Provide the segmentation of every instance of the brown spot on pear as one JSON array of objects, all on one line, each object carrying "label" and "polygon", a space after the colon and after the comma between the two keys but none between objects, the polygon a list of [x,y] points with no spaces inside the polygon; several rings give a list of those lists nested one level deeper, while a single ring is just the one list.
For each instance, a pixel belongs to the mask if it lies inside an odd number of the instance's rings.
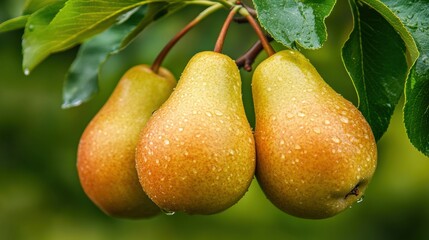
[{"label": "brown spot on pear", "polygon": [[344,210],[361,198],[376,168],[377,151],[376,143],[369,125],[356,107],[333,90],[330,86],[326,84],[311,63],[298,51],[286,50],[277,53],[263,61],[256,69],[253,76],[252,91],[254,100],[256,124],[255,129],[255,137],[257,153],[257,163],[256,176],[261,187],[270,201],[280,209],[292,215],[305,218],[325,218],[335,215]]},{"label": "brown spot on pear", "polygon": [[77,168],[82,187],[91,200],[108,215],[126,218],[139,218],[152,216],[160,212],[159,208],[148,198],[139,183],[135,165],[135,150],[140,131],[157,108],[168,98],[176,84],[175,78],[168,70],[161,68],[157,75],[147,65],[139,65],[128,70],[118,83],[111,96],[102,108],[91,121],[81,137],[78,150]]},{"label": "brown spot on pear", "polygon": [[143,129],[137,148],[136,162],[140,182],[150,198],[163,209],[170,212],[183,212],[191,214],[212,214],[225,210],[237,202],[246,192],[254,176],[255,164],[255,148],[251,128],[247,121],[241,96],[241,81],[238,69],[234,61],[226,55],[214,52],[202,52],[195,55],[189,62],[183,72],[176,88],[171,96],[154,115]]}]

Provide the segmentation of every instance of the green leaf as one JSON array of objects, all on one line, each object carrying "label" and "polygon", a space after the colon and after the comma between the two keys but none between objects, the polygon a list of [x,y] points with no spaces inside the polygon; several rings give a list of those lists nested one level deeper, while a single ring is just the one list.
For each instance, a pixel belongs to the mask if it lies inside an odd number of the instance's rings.
[{"label": "green leaf", "polygon": [[24,28],[28,20],[32,13],[33,13],[40,9],[52,4],[60,4],[61,1],[62,5],[65,1],[66,0],[26,0],[24,8],[23,15],[9,20],[4,22],[0,24],[0,33],[19,29]]},{"label": "green leaf", "polygon": [[25,16],[20,16],[6,21],[0,24],[0,33],[19,29],[24,27],[29,17],[28,15],[23,15]]},{"label": "green leaf", "polygon": [[63,108],[68,108],[77,106],[84,102],[88,101],[98,90],[98,84],[97,80],[100,69],[109,56],[118,52],[128,44],[131,40],[135,38],[142,29],[159,17],[159,13],[166,12],[168,6],[168,12],[174,11],[183,4],[168,5],[164,3],[154,3],[147,6],[143,6],[130,14],[126,14],[127,19],[119,24],[113,26],[107,30],[84,43],[79,50],[77,57],[71,66],[64,85],[63,94]]},{"label": "green leaf", "polygon": [[[106,29],[117,21],[118,16],[136,7],[156,1],[152,0],[143,1],[139,0],[112,0],[108,1],[102,0],[68,0],[63,7],[54,17],[52,12],[43,11],[46,7],[38,11],[30,17],[25,30],[23,45],[23,67],[27,72],[31,70],[38,64],[51,54],[60,51],[65,50],[82,42],[86,39],[99,33]],[[52,6],[58,6],[57,3]]]},{"label": "green leaf", "polygon": [[23,13],[25,15],[31,14],[42,8],[51,4],[60,2],[64,2],[67,0],[26,0],[25,3]]},{"label": "green leaf", "polygon": [[345,66],[355,86],[359,100],[359,108],[369,123],[377,140],[381,138],[388,126],[395,107],[402,95],[404,85],[408,70],[405,45],[401,37],[390,24],[376,11],[368,5],[360,3],[356,4],[353,0],[350,0],[354,21],[354,28],[343,48],[342,55]]},{"label": "green leaf", "polygon": [[398,33],[402,38],[406,46],[410,56],[410,62],[413,64],[420,54],[415,41],[409,30],[407,28],[402,21],[391,8],[379,0],[361,0],[375,10],[385,18],[392,26]]},{"label": "green leaf", "polygon": [[406,83],[404,115],[404,120],[408,136],[411,142],[416,148],[427,156],[429,156],[429,1],[425,0],[382,0],[402,21],[413,37],[421,54],[414,64]]},{"label": "green leaf", "polygon": [[[55,3],[47,6],[37,11],[29,17],[26,24],[22,42],[24,54],[24,60],[25,58],[25,54],[29,54],[28,50],[33,44],[33,43],[38,41],[33,37],[38,35],[48,37],[48,26],[51,21],[55,16],[59,10],[63,7],[64,3],[58,2],[60,3]],[[24,68],[24,72],[28,75],[30,70],[29,68]]]},{"label": "green leaf", "polygon": [[281,43],[286,46],[290,47],[297,43],[303,47],[309,49],[316,49],[321,47],[327,38],[326,26],[324,20],[331,12],[336,2],[335,0],[302,1],[292,0],[253,0],[255,7],[257,11],[259,20],[261,24],[276,41]]}]

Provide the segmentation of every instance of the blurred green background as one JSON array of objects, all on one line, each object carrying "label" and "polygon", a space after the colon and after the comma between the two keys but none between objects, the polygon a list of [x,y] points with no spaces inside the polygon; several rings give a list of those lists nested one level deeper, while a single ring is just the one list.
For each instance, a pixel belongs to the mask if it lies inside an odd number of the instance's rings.
[{"label": "blurred green background", "polygon": [[[120,77],[131,66],[142,63],[150,63],[168,40],[203,8],[191,7],[181,13],[158,21],[145,30],[139,38],[124,51],[110,59],[103,68],[100,81],[100,93],[89,102],[77,108],[65,110],[61,109],[62,84],[66,71],[76,54],[77,48],[51,56],[28,77],[23,75],[21,67],[21,31],[0,34],[0,239],[79,239],[83,240],[112,239],[429,239],[429,159],[413,148],[406,136],[401,117],[402,102],[398,106],[388,131],[379,142],[379,162],[377,171],[367,191],[363,202],[332,218],[323,220],[308,220],[292,217],[275,208],[264,196],[255,180],[245,197],[231,208],[222,213],[210,216],[190,216],[178,213],[172,216],[162,215],[146,220],[120,220],[106,216],[93,205],[81,189],[76,171],[76,150],[80,136],[86,125],[106,100]],[[346,1],[339,0],[332,16],[328,18],[329,40],[320,51],[304,51],[327,82],[348,99],[356,103],[355,93],[341,63],[340,48],[350,30],[351,20]],[[204,50],[212,50],[226,12],[221,11],[202,23],[179,43],[169,55],[164,64],[178,77],[190,57],[197,52]],[[251,45],[256,38],[249,26],[232,24],[223,52],[235,58]],[[15,0],[1,0],[0,5],[0,22],[19,14]],[[254,122],[250,101],[250,73],[242,72],[244,97],[250,122]],[[259,61],[266,56],[261,54]]]}]

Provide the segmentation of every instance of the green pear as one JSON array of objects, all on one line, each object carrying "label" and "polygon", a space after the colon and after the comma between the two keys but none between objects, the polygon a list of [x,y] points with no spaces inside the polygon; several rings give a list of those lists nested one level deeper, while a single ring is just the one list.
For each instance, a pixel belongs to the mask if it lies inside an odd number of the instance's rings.
[{"label": "green pear", "polygon": [[150,198],[163,210],[171,212],[184,212],[190,214],[213,214],[224,210],[236,203],[246,192],[254,176],[255,164],[255,150],[254,141],[251,129],[246,117],[241,94],[241,81],[238,69],[234,61],[227,56],[220,53],[206,51],[196,54],[189,62],[183,72],[175,90],[168,100],[154,114],[143,129],[136,153],[136,167],[141,184]]},{"label": "green pear", "polygon": [[346,209],[361,198],[376,168],[377,150],[375,140],[370,127],[361,113],[356,107],[333,90],[330,86],[326,84],[311,63],[299,51],[285,50],[273,55],[262,62],[255,70],[252,82],[252,91],[254,102],[256,123],[255,130],[255,137],[257,157],[256,178],[267,197],[272,203],[285,212],[298,217],[317,219],[330,217]]},{"label": "green pear", "polygon": [[91,200],[108,215],[126,218],[140,218],[152,216],[161,211],[147,196],[140,185],[135,167],[135,150],[141,130],[156,109],[168,98],[176,84],[175,78],[168,70],[161,68],[159,74],[154,73],[147,65],[140,65],[129,69],[121,79],[108,100],[102,108],[91,121],[85,130],[80,140],[78,152],[77,168],[82,187]]}]

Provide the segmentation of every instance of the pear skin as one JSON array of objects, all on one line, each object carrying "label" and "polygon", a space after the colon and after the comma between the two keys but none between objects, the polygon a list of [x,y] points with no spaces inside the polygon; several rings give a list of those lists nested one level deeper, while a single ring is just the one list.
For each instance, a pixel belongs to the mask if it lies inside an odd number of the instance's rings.
[{"label": "pear skin", "polygon": [[156,215],[160,210],[147,196],[140,185],[135,167],[135,150],[141,129],[146,123],[156,109],[168,98],[176,84],[175,78],[168,70],[161,68],[157,75],[147,65],[139,65],[128,70],[118,83],[111,96],[102,108],[91,121],[85,130],[80,140],[78,152],[77,168],[81,184],[85,192],[94,203],[107,214],[115,217],[128,218],[142,218]]},{"label": "pear skin", "polygon": [[252,82],[252,91],[254,102],[256,123],[255,128],[255,137],[257,156],[256,177],[267,198],[276,206],[285,212],[298,217],[316,219],[331,217],[346,209],[361,198],[374,173],[377,162],[377,152],[376,143],[370,127],[361,113],[355,106],[333,90],[322,78],[308,60],[299,51],[285,50],[273,55],[262,62],[255,70]]},{"label": "pear skin", "polygon": [[196,54],[189,62],[183,72],[176,88],[171,96],[153,116],[144,127],[137,147],[136,164],[140,182],[148,195],[159,207],[166,211],[173,212],[184,212],[190,214],[212,214],[225,210],[237,202],[246,192],[254,176],[255,164],[255,149],[253,135],[244,110],[241,93],[241,81],[238,69],[234,61],[227,56],[219,53],[206,51]]}]

